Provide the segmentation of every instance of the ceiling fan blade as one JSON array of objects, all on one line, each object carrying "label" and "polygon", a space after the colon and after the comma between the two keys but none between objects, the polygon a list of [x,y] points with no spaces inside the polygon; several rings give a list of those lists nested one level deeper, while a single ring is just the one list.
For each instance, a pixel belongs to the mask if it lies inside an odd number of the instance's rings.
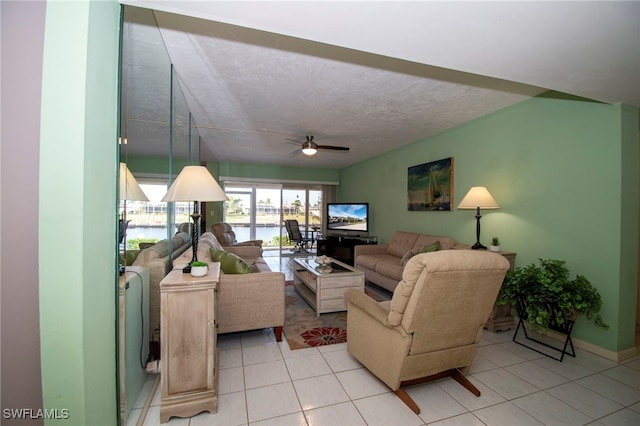
[{"label": "ceiling fan blade", "polygon": [[317,147],[318,149],[335,150],[348,151],[351,149],[348,147],[335,146],[323,145],[318,145]]},{"label": "ceiling fan blade", "polygon": [[294,139],[289,138],[285,138],[285,140],[293,142],[300,144],[303,143],[302,141]]}]

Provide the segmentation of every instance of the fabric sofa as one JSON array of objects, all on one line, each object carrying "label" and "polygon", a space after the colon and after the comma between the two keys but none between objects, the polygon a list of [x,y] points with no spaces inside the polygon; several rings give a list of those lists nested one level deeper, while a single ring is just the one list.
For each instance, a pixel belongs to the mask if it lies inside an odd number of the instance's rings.
[{"label": "fabric sofa", "polygon": [[[197,255],[198,260],[209,263],[213,261],[210,249],[223,250],[238,256],[251,267],[253,273],[236,274],[221,272],[216,294],[217,300],[216,320],[219,334],[267,328],[273,328],[277,340],[280,341],[285,318],[285,273],[271,271],[265,260],[261,257],[262,248],[254,246],[233,246],[223,247],[211,232],[201,234],[199,241]],[[174,268],[182,268],[189,264],[192,258],[191,250],[173,261]]]},{"label": "fabric sofa", "polygon": [[359,245],[354,248],[354,265],[356,269],[364,272],[366,280],[387,290],[393,292],[402,278],[403,269],[410,258],[414,255],[427,251],[470,248],[464,244],[458,244],[453,238],[446,236],[439,236],[401,231],[395,231],[389,244],[369,245]]},{"label": "fabric sofa", "polygon": [[172,252],[171,259],[169,259],[169,241],[166,239],[158,242],[145,249],[141,250],[132,265],[150,268],[149,283],[149,336],[153,336],[154,330],[159,329],[160,325],[160,294],[159,283],[172,268],[172,261],[181,255],[186,251],[190,254],[192,250],[188,250],[191,246],[190,234],[183,232],[179,232],[172,237]]}]

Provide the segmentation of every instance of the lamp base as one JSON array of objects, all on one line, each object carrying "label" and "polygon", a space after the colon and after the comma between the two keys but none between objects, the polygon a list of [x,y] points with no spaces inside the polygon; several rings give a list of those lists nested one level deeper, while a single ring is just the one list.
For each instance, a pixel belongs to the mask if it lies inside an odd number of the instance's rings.
[{"label": "lamp base", "polygon": [[473,249],[486,250],[487,248],[487,247],[483,245],[478,241],[470,248]]},{"label": "lamp base", "polygon": [[190,273],[191,271],[191,266],[190,264],[188,265],[182,269],[182,272],[186,274],[186,273]]}]

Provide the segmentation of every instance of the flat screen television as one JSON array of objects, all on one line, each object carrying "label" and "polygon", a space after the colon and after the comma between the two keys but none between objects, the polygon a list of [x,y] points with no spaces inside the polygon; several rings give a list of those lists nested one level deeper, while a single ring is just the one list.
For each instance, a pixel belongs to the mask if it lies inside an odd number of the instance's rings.
[{"label": "flat screen television", "polygon": [[333,234],[364,234],[368,232],[369,211],[369,207],[368,203],[327,203],[327,232]]}]

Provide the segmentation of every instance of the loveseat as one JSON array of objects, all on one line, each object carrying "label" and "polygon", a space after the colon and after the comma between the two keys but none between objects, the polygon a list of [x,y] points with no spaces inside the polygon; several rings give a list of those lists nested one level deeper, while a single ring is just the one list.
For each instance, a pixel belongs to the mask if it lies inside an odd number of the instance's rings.
[{"label": "loveseat", "polygon": [[[223,247],[211,232],[204,232],[199,239],[197,255],[198,260],[209,263],[213,261],[212,254],[212,248],[216,253],[223,252],[231,253],[231,257],[237,256],[252,271],[248,273],[227,273],[221,268],[220,277],[216,292],[217,304],[216,321],[218,325],[217,330],[218,334],[267,328],[273,328],[276,340],[280,341],[285,318],[285,273],[271,271],[265,260],[261,257],[262,248],[254,246],[235,246]],[[192,259],[192,252],[188,251],[173,261],[174,268],[183,269]]]},{"label": "loveseat", "polygon": [[387,290],[393,292],[402,278],[403,269],[410,258],[415,255],[423,252],[453,249],[464,249],[470,246],[463,244],[458,244],[453,238],[446,236],[439,236],[400,231],[395,231],[389,244],[369,245],[359,245],[354,247],[354,262],[355,268],[363,272],[366,280]]},{"label": "loveseat", "polygon": [[149,336],[153,336],[154,330],[159,329],[160,325],[160,294],[159,283],[172,268],[172,261],[185,252],[191,253],[190,246],[190,235],[185,232],[179,232],[172,237],[172,252],[171,259],[169,259],[169,243],[167,239],[162,240],[145,249],[141,250],[133,262],[133,266],[147,267],[150,269],[149,282]]}]

